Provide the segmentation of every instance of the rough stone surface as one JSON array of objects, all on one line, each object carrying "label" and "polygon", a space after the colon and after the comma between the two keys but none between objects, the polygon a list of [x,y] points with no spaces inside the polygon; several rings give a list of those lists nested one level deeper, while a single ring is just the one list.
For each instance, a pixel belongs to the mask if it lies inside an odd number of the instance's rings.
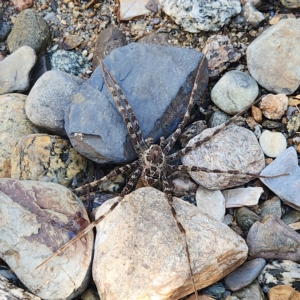
[{"label": "rough stone surface", "polygon": [[34,65],[36,61],[36,56],[35,51],[31,48],[27,46],[23,46],[10,55],[6,57],[3,61],[0,61],[0,95],[16,91],[24,91],[28,89],[30,82],[30,72]]},{"label": "rough stone surface", "polygon": [[[294,262],[287,260],[280,261],[276,260],[268,263],[265,267],[258,279],[258,280],[263,288],[263,290],[266,294],[272,287],[279,285],[284,285],[289,286],[293,288],[298,291],[300,291],[300,265]],[[286,300],[286,298],[283,299]]]},{"label": "rough stone surface", "polygon": [[4,11],[0,9],[0,42],[2,42],[6,40],[6,38],[11,30],[11,26],[9,21],[4,17]]},{"label": "rough stone surface", "polygon": [[98,37],[97,38],[95,45],[95,49],[93,53],[93,68],[96,69],[96,68],[99,64],[112,50],[122,46],[126,45],[126,38],[124,34],[119,29],[112,26],[109,26],[109,27],[101,31]]},{"label": "rough stone surface", "polygon": [[261,195],[263,192],[263,188],[259,187],[248,187],[246,188],[239,188],[222,191],[222,193],[225,199],[225,204],[227,209],[228,208],[246,206],[252,206],[257,204]]},{"label": "rough stone surface", "polygon": [[252,26],[256,27],[260,26],[259,25],[265,18],[264,14],[257,10],[253,4],[251,3],[247,3],[243,6],[242,10],[242,14],[247,22],[251,24]]},{"label": "rough stone surface", "polygon": [[185,0],[173,1],[175,0],[159,0],[160,3],[164,12],[172,18],[178,25],[182,26],[184,30],[191,32],[208,31],[216,31],[229,22],[230,18],[240,13],[241,9],[240,2],[236,0],[230,0],[226,1],[218,0],[217,1],[213,0],[202,1],[190,0],[189,1]]},{"label": "rough stone surface", "polygon": [[300,38],[300,19],[286,19],[280,21],[271,27],[267,29],[250,44],[247,49],[247,66],[252,77],[262,86],[268,90],[278,94],[291,94],[297,89],[300,83],[299,69],[300,61],[298,42]]},{"label": "rough stone surface", "polygon": [[288,98],[286,95],[282,94],[275,95],[271,94],[269,94],[262,98],[262,99],[259,105],[261,110],[265,117],[269,118],[270,119],[279,119],[283,116],[287,109],[288,105]]},{"label": "rough stone surface", "polygon": [[13,0],[13,3],[14,7],[20,11],[24,10],[25,9],[29,8],[33,6],[33,0]]},{"label": "rough stone surface", "polygon": [[241,266],[225,277],[225,283],[228,288],[233,291],[236,291],[241,289],[247,286],[253,282],[259,275],[263,269],[265,267],[266,263],[265,259],[261,258],[257,258],[250,261],[246,262],[243,264]]},{"label": "rough stone surface", "polygon": [[58,183],[71,188],[75,188],[81,186],[86,183],[86,178],[92,180],[93,174],[93,164],[81,155],[71,146],[70,142],[58,136],[52,136],[45,134],[34,134],[20,138],[13,148],[11,158],[11,178],[22,180],[33,180]]},{"label": "rough stone surface", "polygon": [[288,134],[290,137],[292,136],[299,130],[300,126],[300,115],[299,113],[295,113],[290,119],[287,124],[286,126],[288,133]]},{"label": "rough stone surface", "polygon": [[212,218],[217,221],[222,222],[224,218],[226,209],[225,208],[225,199],[221,192],[222,191],[214,191],[206,189],[200,186],[199,186],[196,193],[196,198],[197,206],[203,214],[204,214],[211,217]]},{"label": "rough stone surface", "polygon": [[283,215],[281,219],[284,223],[289,224],[293,223],[298,222],[300,221],[300,211],[296,210],[291,208],[290,210]]},{"label": "rough stone surface", "polygon": [[253,4],[254,7],[260,7],[258,6],[262,5],[262,1],[260,0],[241,0],[240,3],[241,1],[241,5],[246,5],[244,4],[249,3]]},{"label": "rough stone surface", "polygon": [[266,175],[266,176],[283,174],[285,173],[289,173],[289,175],[276,178],[271,178],[267,179],[261,178],[259,179],[271,190],[286,204],[300,211],[300,201],[299,197],[300,191],[300,169],[298,165],[298,160],[296,150],[292,147],[290,147],[282,153],[270,164],[262,171],[260,175]]},{"label": "rough stone surface", "polygon": [[264,217],[268,215],[275,215],[281,218],[282,214],[281,203],[280,199],[277,197],[273,197],[273,198],[262,203],[261,208],[261,216]]},{"label": "rough stone surface", "polygon": [[226,300],[266,300],[266,299],[262,290],[258,282],[255,279],[255,281],[246,287],[238,291],[233,292],[232,295],[233,296],[226,297]]},{"label": "rough stone surface", "polygon": [[275,132],[267,130],[264,130],[260,136],[259,141],[261,147],[263,151],[268,157],[272,157],[273,158],[278,156],[286,150],[287,144],[285,136],[280,132]]},{"label": "rough stone surface", "polygon": [[[193,288],[189,276],[189,268],[182,236],[176,226],[164,193],[152,188],[141,188],[124,197],[121,203],[97,225],[97,235],[95,243],[95,255],[93,265],[93,277],[100,296],[109,299],[127,299],[130,293],[130,299],[178,299],[192,292]],[[195,207],[174,197],[174,206],[180,222],[186,230],[193,271],[197,288],[200,289],[217,281],[236,268],[244,261],[247,255],[247,249],[242,238],[237,235],[225,225],[204,215]],[[107,201],[96,213],[97,218],[101,215],[116,201],[121,198],[114,198],[108,205]],[[211,247],[212,240],[215,245]]]},{"label": "rough stone surface", "polygon": [[210,118],[208,122],[208,127],[211,128],[220,125],[230,119],[230,116],[227,114],[219,110],[218,110],[214,112],[213,113]]},{"label": "rough stone surface", "polygon": [[11,156],[12,148],[19,138],[30,134],[38,132],[38,129],[30,122],[25,113],[24,107],[25,105],[26,96],[21,94],[13,93],[15,94],[6,94],[0,96],[0,177],[11,177]]},{"label": "rough stone surface", "polygon": [[211,98],[215,105],[216,105],[225,112],[232,115],[237,114],[251,104],[257,98],[258,92],[258,86],[254,79],[250,76],[245,73],[238,71],[233,70],[226,73],[216,84],[213,88],[211,92]]},{"label": "rough stone surface", "polygon": [[300,293],[291,287],[283,285],[279,285],[274,287],[273,287],[269,290],[268,295],[268,299],[271,300],[299,300],[300,298]]},{"label": "rough stone surface", "polygon": [[242,54],[240,50],[235,48],[228,37],[223,35],[213,35],[208,38],[203,49],[203,52],[208,60],[208,64],[209,74],[210,77],[217,76],[223,71],[232,63],[237,61],[241,58],[241,54]]},{"label": "rough stone surface", "polygon": [[12,179],[0,179],[0,210],[1,214],[0,225],[0,256],[9,266],[28,289],[34,294],[43,299],[55,300],[62,299],[71,299],[83,292],[87,285],[90,276],[89,272],[91,263],[93,244],[93,233],[89,232],[85,237],[78,241],[61,255],[57,256],[41,268],[33,270],[42,262],[67,242],[75,235],[89,224],[89,219],[81,201],[66,188],[58,184],[32,181],[20,181]]},{"label": "rough stone surface", "polygon": [[34,49],[37,54],[39,54],[44,51],[45,51],[51,38],[50,30],[46,21],[37,14],[34,10],[30,9],[26,9],[21,12],[18,16],[15,22],[12,30],[7,39],[7,44],[10,52],[13,52],[22,46],[27,45]]},{"label": "rough stone surface", "polygon": [[33,123],[47,131],[53,132],[58,135],[67,136],[64,127],[64,115],[71,101],[71,97],[75,90],[79,87],[83,80],[79,78],[57,70],[51,70],[42,75],[31,90],[26,100],[25,110],[28,117]]},{"label": "rough stone surface", "polygon": [[285,7],[290,8],[299,8],[300,6],[300,1],[298,0],[280,0],[280,1]]},{"label": "rough stone surface", "polygon": [[41,300],[40,298],[28,292],[21,288],[16,286],[13,284],[0,274],[0,292],[1,300],[17,300],[21,299],[32,300]]},{"label": "rough stone surface", "polygon": [[256,213],[245,207],[242,207],[237,209],[235,215],[237,224],[238,224],[243,231],[249,231],[249,230],[254,223],[261,220],[263,218],[259,216]]},{"label": "rough stone surface", "polygon": [[[137,118],[144,138],[152,137],[156,141],[162,136],[169,136],[175,129],[185,113],[198,64],[203,54],[188,49],[158,46],[148,44],[132,43],[126,46],[113,50],[103,61],[112,75],[123,91]],[[112,97],[103,81],[102,71],[99,66],[88,81],[80,87],[79,91],[74,95],[73,100],[65,117],[65,128],[74,148],[83,155],[97,162],[104,163],[110,162],[123,163],[132,160],[136,156],[125,125]],[[204,62],[201,79],[198,85],[198,97],[206,87],[208,79],[207,66]]]},{"label": "rough stone surface", "polygon": [[[204,167],[210,169],[210,170],[217,169],[224,171],[233,170],[238,170],[241,172],[248,172],[258,174],[265,166],[264,156],[255,136],[250,130],[234,125],[229,125],[221,132],[208,141],[186,155],[182,159],[183,164],[186,165]],[[218,190],[240,185],[250,181],[252,179],[248,176],[224,174],[217,174],[205,172],[190,172],[190,174],[197,183],[209,189]],[[202,133],[191,140],[188,145],[191,145],[207,136],[210,136],[217,128],[217,127],[209,129],[205,129]]]},{"label": "rough stone surface", "polygon": [[300,250],[299,246],[300,240],[300,236],[295,230],[291,228],[283,222],[276,216],[272,215],[268,215],[260,222],[256,222],[251,228],[247,236],[246,242],[249,247],[249,253],[251,257],[259,257],[267,259],[287,259],[295,261],[300,261]]}]

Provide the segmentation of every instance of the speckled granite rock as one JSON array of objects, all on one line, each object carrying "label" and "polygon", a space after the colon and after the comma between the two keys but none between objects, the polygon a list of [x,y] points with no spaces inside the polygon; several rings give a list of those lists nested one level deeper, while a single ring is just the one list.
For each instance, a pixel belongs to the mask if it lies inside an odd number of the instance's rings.
[{"label": "speckled granite rock", "polygon": [[16,94],[7,94],[0,96],[0,177],[11,177],[11,154],[13,146],[19,138],[30,134],[38,132],[38,129],[30,122],[25,113],[24,106],[25,108],[25,101],[27,96],[20,94],[14,93]]},{"label": "speckled granite rock", "polygon": [[11,161],[11,178],[22,180],[33,180],[58,183],[71,188],[75,188],[86,183],[86,178],[92,179],[93,173],[93,163],[82,156],[71,146],[70,142],[58,136],[52,136],[45,134],[34,134],[20,138],[12,150]]},{"label": "speckled granite rock", "polygon": [[30,47],[26,46],[22,46],[12,54],[8,56],[2,61],[0,61],[0,95],[16,91],[24,91],[28,89],[30,82],[30,72],[33,67],[35,63],[37,58],[34,50]]},{"label": "speckled granite rock", "polygon": [[191,32],[208,31],[216,31],[229,22],[230,18],[240,13],[241,9],[240,2],[236,0],[208,0],[204,1],[188,0],[176,0],[178,1],[170,0],[160,0],[159,3],[161,4],[163,11],[173,19],[176,23],[184,28],[184,30]]},{"label": "speckled granite rock", "polygon": [[81,201],[65,187],[54,183],[33,181],[23,181],[1,178],[0,183],[0,211],[1,215],[0,222],[0,257],[4,260],[23,283],[32,293],[43,299],[51,300],[72,299],[84,291],[89,281],[93,244],[93,232],[91,231],[84,237],[45,265],[35,271],[36,267],[89,224],[88,216]]},{"label": "speckled granite rock", "polygon": [[7,44],[10,52],[13,52],[23,45],[27,45],[34,49],[37,54],[39,54],[44,51],[45,51],[51,39],[51,35],[49,27],[45,20],[41,17],[32,9],[24,10],[18,15],[11,32],[7,39]]}]

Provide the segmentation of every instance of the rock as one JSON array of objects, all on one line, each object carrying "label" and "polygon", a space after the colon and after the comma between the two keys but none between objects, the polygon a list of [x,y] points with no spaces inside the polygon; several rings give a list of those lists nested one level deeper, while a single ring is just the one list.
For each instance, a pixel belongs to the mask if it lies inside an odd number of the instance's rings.
[{"label": "rock", "polygon": [[194,294],[185,299],[188,300],[213,300],[215,300],[207,295],[199,295],[198,293],[198,299],[196,299],[195,295]]},{"label": "rock", "polygon": [[283,215],[281,219],[285,224],[290,224],[300,221],[300,211],[290,208],[290,210]]},{"label": "rock", "polygon": [[28,119],[25,113],[24,107],[25,105],[26,96],[21,94],[13,93],[15,94],[6,94],[0,96],[0,151],[0,178],[7,177],[11,177],[11,154],[13,146],[17,141],[21,137],[34,133],[38,132],[38,130]]},{"label": "rock", "polygon": [[205,129],[207,128],[206,123],[204,120],[200,120],[193,123],[191,125],[184,129],[184,130],[180,136],[179,139],[180,142],[182,147],[184,147],[188,144],[189,140],[199,134]]},{"label": "rock", "polygon": [[211,128],[222,124],[223,123],[224,123],[230,119],[230,116],[223,112],[218,110],[218,111],[213,112],[213,113],[210,118],[208,122],[208,127]]},{"label": "rock", "polygon": [[[228,125],[225,129],[205,143],[181,158],[184,165],[204,167],[211,170],[218,169],[225,171],[232,170],[239,170],[241,173],[246,172],[257,174],[263,169],[265,164],[263,153],[257,141],[255,136],[250,130],[234,125]],[[190,172],[191,177],[199,184],[209,189],[218,190],[240,185],[250,181],[249,176],[243,176],[239,175],[202,172]],[[210,136],[218,127],[204,130],[201,134],[190,140],[187,146],[191,145],[207,136]]]},{"label": "rock", "polygon": [[281,218],[282,212],[281,206],[281,202],[279,198],[277,197],[273,197],[273,198],[264,202],[263,203],[261,207],[261,216],[264,217],[268,215],[275,215],[279,218]]},{"label": "rock", "polygon": [[[198,64],[203,55],[197,51],[181,48],[159,46],[147,44],[133,43],[126,46],[113,50],[103,61],[123,91],[137,118],[144,138],[152,137],[156,141],[162,136],[168,137],[176,128],[186,110]],[[102,71],[99,66],[88,81],[79,88],[65,116],[65,129],[75,149],[84,156],[99,163],[122,163],[130,161],[136,157],[134,150],[125,125],[112,97],[103,81]],[[208,79],[206,62],[202,68],[202,74],[197,93],[199,97],[206,87]],[[173,77],[170,83],[170,76]]]},{"label": "rock", "polygon": [[248,261],[241,265],[241,266],[225,277],[225,283],[228,288],[232,291],[236,291],[241,289],[247,286],[253,282],[259,275],[263,269],[265,267],[266,263],[265,259],[261,258],[257,258],[250,261]]},{"label": "rock", "polygon": [[68,35],[63,38],[62,44],[62,48],[65,50],[71,50],[79,46],[84,40],[81,36],[75,35]]},{"label": "rock", "polygon": [[29,8],[33,6],[33,0],[13,0],[13,3],[14,7],[20,11],[24,10],[25,9]]},{"label": "rock", "polygon": [[135,17],[147,14],[151,13],[150,12],[145,6],[147,5],[148,1],[149,0],[141,0],[137,1],[133,0],[120,0],[120,5],[119,12],[120,20],[129,20]]},{"label": "rock", "polygon": [[62,136],[67,136],[64,127],[64,114],[71,102],[71,97],[76,89],[83,83],[82,79],[57,70],[51,70],[42,75],[31,90],[26,100],[25,110],[28,117],[33,123],[47,131],[49,131]]},{"label": "rock", "polygon": [[126,45],[126,38],[122,31],[115,27],[111,26],[109,26],[109,27],[101,31],[99,35],[96,40],[94,53],[93,54],[93,68],[96,69],[96,68],[99,64],[112,50],[120,47]]},{"label": "rock", "polygon": [[262,111],[262,112],[266,118],[271,119],[279,119],[283,116],[287,109],[288,105],[288,98],[286,95],[282,94],[277,95],[269,94],[262,98],[262,99],[259,106]]},{"label": "rock", "polygon": [[43,299],[72,299],[84,291],[88,283],[90,276],[89,272],[92,257],[93,241],[93,233],[89,232],[86,236],[71,246],[64,252],[37,270],[35,268],[89,224],[89,219],[81,201],[65,187],[54,183],[31,181],[21,181],[10,179],[0,179],[0,210],[1,214],[0,225],[1,230],[0,251],[0,256],[9,266],[28,289],[33,293]]},{"label": "rock", "polygon": [[238,113],[254,102],[257,97],[258,93],[258,86],[254,79],[245,73],[238,71],[233,70],[226,73],[216,84],[213,88],[211,92],[211,98],[215,105],[216,105],[225,112],[229,114],[233,115]]},{"label": "rock", "polygon": [[[274,260],[266,265],[263,271],[259,277],[258,280],[262,287],[264,292],[267,293],[269,290],[271,288],[278,285],[284,285],[289,286],[299,291],[300,277],[300,265],[294,262],[287,260],[280,261]],[[282,298],[285,300],[288,298]]]},{"label": "rock", "polygon": [[55,69],[76,76],[86,71],[85,62],[85,58],[84,58],[78,53],[74,51],[58,50],[53,53],[50,54],[50,62],[52,69]]},{"label": "rock", "polygon": [[[110,299],[127,299],[130,292],[130,299],[141,299],[147,297],[163,299],[178,299],[192,292],[193,288],[191,283],[184,243],[181,234],[176,226],[164,193],[152,188],[141,188],[124,197],[120,204],[97,225],[97,235],[95,245],[95,255],[93,265],[93,275],[100,297],[104,296]],[[200,289],[217,281],[233,270],[244,261],[247,255],[247,249],[242,238],[237,235],[225,225],[215,221],[204,215],[195,207],[177,198],[174,198],[174,206],[180,222],[186,230],[194,275],[197,288]],[[97,219],[114,203],[120,199],[116,198],[101,206],[96,215]],[[214,244],[213,250],[211,246],[212,240]]]},{"label": "rock", "polygon": [[38,57],[36,62],[31,72],[31,78],[30,91],[38,79],[45,73],[50,70],[50,64],[49,59],[47,55],[43,54]]},{"label": "rock", "polygon": [[262,113],[261,109],[255,106],[252,106],[251,109],[252,115],[255,121],[259,123],[263,122],[262,121]]},{"label": "rock", "polygon": [[45,134],[34,134],[20,138],[12,150],[11,161],[11,178],[22,180],[33,180],[58,183],[71,188],[76,188],[86,183],[87,177],[91,182],[93,175],[93,164],[85,158],[80,155],[71,145],[68,141],[56,136],[52,136]]},{"label": "rock", "polygon": [[260,26],[259,25],[265,18],[264,14],[258,11],[253,4],[248,2],[248,3],[245,4],[242,9],[242,14],[247,22],[251,24],[252,26],[256,27]]},{"label": "rock", "polygon": [[249,255],[254,258],[259,257],[267,259],[287,259],[291,260],[296,261],[300,260],[300,250],[299,246],[300,240],[300,236],[298,233],[283,222],[275,215],[269,215],[265,217],[261,222],[257,222],[251,227],[247,236],[246,242],[249,247]]},{"label": "rock", "polygon": [[175,174],[173,173],[169,179],[171,179],[173,187],[172,192],[174,196],[179,197],[183,197],[187,195],[188,194],[195,195],[198,188],[198,186],[190,177],[188,173],[184,172],[176,172]]},{"label": "rock", "polygon": [[241,228],[244,231],[249,231],[249,230],[254,223],[261,220],[262,218],[256,214],[256,213],[245,207],[241,207],[236,210],[236,215],[235,213],[237,223]]},{"label": "rock", "polygon": [[37,58],[34,50],[27,46],[23,46],[0,62],[0,70],[1,68],[0,77],[0,95],[5,94],[16,91],[24,91],[28,89],[30,82],[30,72],[35,64]]},{"label": "rock", "polygon": [[37,54],[44,52],[50,42],[51,37],[50,30],[47,23],[36,13],[31,9],[28,9],[21,11],[17,18],[12,29],[12,30],[7,39],[7,44],[10,52],[13,52],[22,46],[27,45],[34,49]]},{"label": "rock", "polygon": [[223,35],[213,35],[208,38],[203,49],[203,52],[208,60],[208,64],[209,74],[210,77],[217,76],[226,69],[232,63],[238,61],[241,57],[242,51],[235,48],[228,37]]},{"label": "rock", "polygon": [[222,282],[223,281],[220,281],[202,290],[203,293],[212,297],[214,298],[212,299],[220,299],[230,292]]},{"label": "rock", "polygon": [[6,40],[6,38],[10,32],[11,30],[11,26],[9,22],[4,18],[4,14],[3,10],[0,9],[0,42],[2,42]]},{"label": "rock", "polygon": [[260,0],[241,0],[241,5],[243,5],[243,6],[247,3],[251,3],[254,7],[258,7],[262,5],[262,1]]},{"label": "rock", "polygon": [[270,164],[262,171],[260,175],[266,176],[283,174],[287,172],[289,175],[276,178],[260,178],[261,181],[271,190],[286,204],[300,211],[300,201],[299,197],[300,191],[300,169],[298,165],[298,160],[296,150],[292,147],[290,147],[282,153]]},{"label": "rock", "polygon": [[269,120],[265,120],[262,124],[262,128],[263,127],[267,129],[276,129],[281,130],[285,127],[284,126],[282,123],[274,121]]},{"label": "rock", "polygon": [[178,25],[182,26],[184,30],[191,32],[208,31],[216,31],[218,30],[230,21],[230,18],[240,13],[241,9],[240,2],[236,0],[230,0],[226,1],[218,0],[217,1],[213,0],[202,1],[188,0],[190,1],[182,0],[178,1],[170,0],[159,0],[163,11],[173,19]]},{"label": "rock", "polygon": [[260,287],[259,283],[255,280],[254,282],[240,290],[232,293],[232,296],[226,297],[225,300],[264,300],[266,299],[263,292]]},{"label": "rock", "polygon": [[217,221],[222,222],[224,218],[226,209],[225,208],[225,199],[222,194],[221,191],[214,191],[206,189],[200,186],[199,186],[197,190],[196,195],[197,207],[199,208],[202,213],[212,218]]},{"label": "rock", "polygon": [[283,285],[279,285],[271,288],[268,293],[268,299],[271,300],[299,300],[300,298],[300,293],[288,286]]},{"label": "rock", "polygon": [[281,0],[279,1],[283,4],[282,5],[288,8],[299,8],[300,6],[300,1],[298,0]]},{"label": "rock", "polygon": [[292,136],[299,130],[300,126],[300,115],[299,113],[295,113],[288,122],[286,126],[288,133],[289,136]]},{"label": "rock", "polygon": [[286,150],[287,144],[285,136],[280,132],[273,132],[268,130],[264,130],[260,136],[259,141],[261,147],[264,153],[269,157],[276,157],[278,156]]},{"label": "rock", "polygon": [[247,48],[247,64],[250,74],[258,83],[269,91],[279,94],[291,94],[298,88],[300,81],[298,74],[298,70],[300,63],[300,59],[298,47],[298,42],[300,38],[300,19],[285,19],[262,32]]},{"label": "rock", "polygon": [[140,43],[145,43],[159,45],[164,46],[168,46],[173,45],[172,40],[170,42],[169,37],[170,36],[166,33],[158,33],[154,32],[144,36],[137,41]]},{"label": "rock", "polygon": [[225,199],[225,202],[226,208],[238,207],[247,206],[252,206],[258,204],[259,199],[263,192],[263,188],[259,187],[249,187],[245,188],[238,188],[221,191]]},{"label": "rock", "polygon": [[32,300],[41,300],[40,298],[21,288],[14,285],[4,277],[0,274],[0,290],[1,300],[17,300],[21,299]]}]

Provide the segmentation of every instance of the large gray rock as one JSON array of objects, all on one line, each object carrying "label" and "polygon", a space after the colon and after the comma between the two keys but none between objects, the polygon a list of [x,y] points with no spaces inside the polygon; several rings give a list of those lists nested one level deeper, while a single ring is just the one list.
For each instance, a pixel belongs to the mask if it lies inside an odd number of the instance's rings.
[{"label": "large gray rock", "polygon": [[300,19],[291,19],[291,18],[280,21],[271,27],[267,29],[248,46],[247,53],[247,66],[252,77],[262,86],[268,90],[278,94],[291,94],[299,87],[300,81],[299,71],[300,63],[300,51],[298,45],[300,37]]},{"label": "large gray rock", "polygon": [[[162,136],[168,137],[176,128],[185,113],[199,62],[204,55],[194,50],[137,43],[133,43],[126,46],[113,50],[103,61],[123,91],[139,122],[144,138],[151,137],[156,141]],[[109,162],[122,163],[132,160],[136,156],[125,125],[110,93],[104,82],[101,69],[99,66],[88,81],[82,85],[74,96],[71,104],[65,116],[65,129],[75,149],[83,155],[99,163],[105,163]],[[195,98],[199,97],[206,87],[208,79],[207,64],[204,63],[197,93]]]},{"label": "large gray rock", "polygon": [[28,118],[35,124],[47,131],[49,131],[62,136],[67,136],[64,127],[64,117],[65,111],[71,103],[71,97],[74,92],[83,82],[81,78],[56,70],[52,70],[43,74],[37,81],[31,90],[26,100],[25,110]]},{"label": "large gray rock", "polygon": [[[193,288],[190,278],[189,269],[183,238],[172,216],[171,210],[164,193],[149,187],[139,189],[124,197],[121,203],[97,225],[97,235],[95,243],[95,255],[93,263],[93,277],[101,298],[112,299],[178,299],[192,292]],[[187,239],[196,285],[200,289],[216,282],[238,267],[247,258],[247,248],[242,238],[236,234],[227,226],[204,215],[194,206],[174,197],[174,206],[179,220],[187,232]],[[115,198],[100,207],[96,214],[97,219],[114,203],[121,199]]]},{"label": "large gray rock", "polygon": [[15,22],[12,30],[7,39],[7,44],[10,52],[14,52],[16,50],[20,47],[25,45],[29,46],[34,49],[37,54],[39,54],[44,51],[45,51],[51,39],[51,35],[49,27],[45,20],[37,14],[34,10],[30,9],[26,9],[21,12],[18,16]]},{"label": "large gray rock", "polygon": [[89,224],[88,216],[82,203],[70,190],[58,184],[33,181],[21,181],[10,179],[0,179],[0,237],[0,256],[9,266],[28,289],[34,294],[43,299],[53,300],[72,299],[84,291],[89,281],[93,244],[93,235],[92,231],[58,256],[54,258],[45,265],[35,271],[36,267]]},{"label": "large gray rock", "polygon": [[268,176],[272,176],[287,173],[290,175],[273,178],[260,178],[260,180],[282,200],[286,204],[300,211],[300,200],[299,196],[300,192],[300,169],[298,164],[298,160],[296,150],[292,147],[290,147],[282,153],[270,164],[261,172],[261,175]]},{"label": "large gray rock", "polygon": [[208,0],[204,1],[192,0],[160,0],[159,3],[161,4],[163,11],[173,19],[176,23],[184,28],[184,30],[191,32],[208,31],[216,31],[229,22],[230,18],[240,13],[241,11],[240,1],[234,0]]},{"label": "large gray rock", "polygon": [[[195,166],[207,168],[211,170],[218,169],[223,171],[236,170],[242,173],[245,172],[259,174],[265,165],[264,156],[262,151],[253,132],[245,128],[234,125],[228,125],[223,131],[211,138],[211,139],[187,154],[182,159],[182,164],[190,166]],[[250,181],[252,177],[238,175],[213,173],[200,171],[198,172],[190,172],[191,177],[199,184],[209,189],[218,190],[240,185]],[[189,146],[198,141],[203,139],[207,136],[211,136],[218,127],[207,129],[192,139],[191,139],[188,145]]]},{"label": "large gray rock", "polygon": [[30,47],[26,46],[23,46],[17,50],[2,61],[0,61],[0,95],[16,91],[24,91],[28,89],[30,82],[30,72],[35,64],[37,58],[34,50]]}]

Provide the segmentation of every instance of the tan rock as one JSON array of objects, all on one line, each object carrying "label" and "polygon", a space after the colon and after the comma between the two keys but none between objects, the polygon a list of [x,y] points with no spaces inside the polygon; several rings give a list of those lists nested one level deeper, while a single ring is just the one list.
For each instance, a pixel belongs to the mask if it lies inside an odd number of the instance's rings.
[{"label": "tan rock", "polygon": [[25,9],[29,8],[33,6],[33,0],[13,0],[13,3],[14,7],[20,11],[24,10]]},{"label": "tan rock", "polygon": [[74,188],[85,184],[86,177],[92,179],[93,173],[93,163],[78,153],[72,146],[70,142],[58,136],[53,136],[45,134],[34,134],[20,138],[13,148],[11,158],[11,178],[22,180],[33,180],[58,183],[62,185]]},{"label": "tan rock", "polygon": [[26,97],[25,95],[14,93],[16,94],[8,94],[0,96],[0,161],[0,178],[7,177],[11,177],[11,156],[12,148],[19,138],[33,133],[38,132],[38,130],[29,120],[26,115],[24,110]]},{"label": "tan rock", "polygon": [[279,22],[280,20],[289,18],[296,19],[295,15],[291,13],[289,14],[276,14],[273,18],[269,20],[269,24],[272,25],[273,25]]},{"label": "tan rock", "polygon": [[139,1],[133,0],[120,0],[120,7],[119,11],[120,19],[123,20],[129,20],[135,17],[150,13],[150,10],[149,10],[145,7],[149,1],[150,0],[137,0]]},{"label": "tan rock", "polygon": [[292,288],[293,287],[283,285],[280,285],[273,287],[269,290],[268,295],[268,299],[271,300],[299,300],[300,298],[300,293]]},{"label": "tan rock", "polygon": [[[183,238],[176,225],[164,193],[150,187],[139,189],[124,197],[120,204],[97,225],[97,235],[95,243],[95,255],[93,265],[93,277],[97,287],[100,298],[104,297],[111,300],[116,299],[178,299],[193,292]],[[208,286],[222,278],[235,269],[246,259],[248,250],[243,239],[224,224],[214,221],[199,212],[197,208],[177,198],[174,198],[174,207],[179,219],[186,231],[189,248],[196,285],[198,289]],[[121,199],[117,197],[102,205],[96,214],[97,219],[114,203]]]},{"label": "tan rock", "polygon": [[281,0],[279,1],[283,4],[282,5],[288,8],[298,8],[300,7],[300,3],[299,0]]},{"label": "tan rock", "polygon": [[252,115],[253,117],[256,122],[261,123],[262,121],[262,112],[258,107],[254,106],[251,107]]},{"label": "tan rock", "polygon": [[51,300],[72,299],[84,291],[89,281],[93,244],[93,235],[92,231],[72,245],[65,251],[38,269],[34,269],[90,223],[82,202],[66,188],[58,184],[33,181],[20,181],[3,177],[0,181],[0,236],[0,258],[4,260],[23,283],[32,293],[43,299]]},{"label": "tan rock", "polygon": [[260,108],[265,117],[269,119],[280,119],[284,114],[287,109],[288,103],[288,98],[286,95],[282,94],[275,95],[271,94],[269,94],[262,98],[262,99],[260,103]]}]

